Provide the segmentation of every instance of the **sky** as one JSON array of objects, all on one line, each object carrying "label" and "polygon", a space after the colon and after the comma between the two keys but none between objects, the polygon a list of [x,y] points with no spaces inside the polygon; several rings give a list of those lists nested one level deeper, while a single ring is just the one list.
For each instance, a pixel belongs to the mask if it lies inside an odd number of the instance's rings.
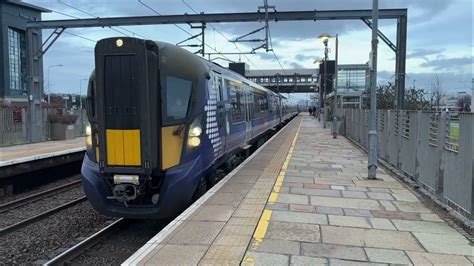
[{"label": "sky", "polygon": [[[379,8],[408,8],[407,72],[406,86],[420,88],[430,91],[437,74],[446,90],[452,93],[459,91],[471,92],[474,65],[473,6],[472,0],[379,0]],[[94,58],[93,51],[96,41],[103,38],[127,35],[172,43],[174,44],[186,39],[192,34],[200,33],[198,29],[190,29],[188,25],[180,25],[181,29],[174,25],[133,26],[105,28],[68,29],[48,51],[44,57],[45,83],[48,83],[48,66],[59,65],[63,66],[49,68],[50,75],[49,82],[51,92],[72,93],[85,93],[86,79],[94,68]],[[366,63],[369,59],[371,31],[362,21],[354,20],[345,21],[270,22],[271,39],[274,51],[284,68],[314,68],[313,62],[323,56],[323,43],[316,37],[322,33],[339,34],[339,64],[355,64]],[[145,7],[136,0],[104,0],[100,1],[74,0],[24,0],[26,2],[53,10],[53,12],[43,14],[43,20],[101,17],[156,15],[155,11],[163,15],[179,14],[199,12],[212,13],[239,12],[253,12],[263,4],[263,0],[241,0],[237,1],[207,0],[140,0],[154,10]],[[209,52],[239,52],[234,44],[227,42],[263,26],[262,22],[242,23],[210,24],[206,31],[206,43],[213,48],[205,47]],[[275,6],[278,11],[312,10],[371,9],[372,0],[269,0],[269,4]],[[395,56],[393,51],[379,40],[378,59],[378,83],[383,84],[394,80]],[[272,53],[267,53],[262,49],[252,56],[225,55],[229,60],[246,62],[251,69],[280,69],[279,65]],[[379,29],[395,44],[396,36],[396,20],[379,20]],[[258,45],[254,43],[237,43],[240,51],[249,51]],[[331,50],[330,59],[334,59],[334,40],[329,40]],[[259,32],[251,38],[263,38],[265,33]],[[47,38],[51,31],[43,30],[43,39]],[[227,67],[227,61],[216,59],[218,63]],[[186,48],[194,52],[199,48]],[[199,42],[189,41],[195,44]]]}]

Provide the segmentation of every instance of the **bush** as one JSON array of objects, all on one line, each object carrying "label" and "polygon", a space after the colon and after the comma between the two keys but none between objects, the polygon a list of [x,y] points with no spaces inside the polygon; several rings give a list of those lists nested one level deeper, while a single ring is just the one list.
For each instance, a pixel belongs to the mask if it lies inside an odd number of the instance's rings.
[{"label": "bush", "polygon": [[55,123],[71,125],[76,123],[78,117],[77,115],[65,114],[50,114],[49,116],[48,114],[48,118],[50,122],[51,123]]}]

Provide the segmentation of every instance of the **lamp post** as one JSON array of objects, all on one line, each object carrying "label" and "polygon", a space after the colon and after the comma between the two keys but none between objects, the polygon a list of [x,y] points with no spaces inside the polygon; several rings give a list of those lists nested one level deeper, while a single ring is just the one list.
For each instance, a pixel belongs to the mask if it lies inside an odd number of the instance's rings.
[{"label": "lamp post", "polygon": [[48,105],[50,102],[50,69],[54,67],[63,67],[63,65],[61,64],[56,64],[58,65],[54,65],[48,66],[48,78],[47,83],[48,91],[48,95],[47,100],[48,98]]},{"label": "lamp post", "polygon": [[[323,100],[322,98],[323,90],[322,86],[321,79],[318,80],[319,86],[318,91],[319,96],[318,100],[319,104],[318,109],[319,107],[318,118],[318,122],[322,121],[321,120],[321,112],[323,104]],[[318,59],[314,61],[313,64],[318,64],[318,66],[325,60],[323,59]]]},{"label": "lamp post", "polygon": [[370,66],[370,110],[368,140],[369,144],[368,159],[368,179],[376,179],[376,170],[378,166],[377,144],[378,138],[376,117],[377,119],[377,107],[376,105],[377,101],[376,97],[377,75],[377,57],[378,35],[378,0],[373,0],[372,17],[372,34]]}]

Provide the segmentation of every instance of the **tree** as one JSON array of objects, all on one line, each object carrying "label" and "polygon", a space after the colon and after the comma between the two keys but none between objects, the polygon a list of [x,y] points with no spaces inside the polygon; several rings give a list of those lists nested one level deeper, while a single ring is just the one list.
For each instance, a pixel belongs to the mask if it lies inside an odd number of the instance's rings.
[{"label": "tree", "polygon": [[420,89],[410,88],[405,91],[404,108],[406,110],[429,110],[431,105],[429,101],[425,99],[425,94],[424,90]]},{"label": "tree", "polygon": [[[377,108],[380,109],[394,109],[395,105],[395,88],[393,83],[389,82],[388,84],[378,86],[377,89]],[[369,94],[370,96],[370,90],[369,92],[368,96]]]},{"label": "tree", "polygon": [[439,76],[437,72],[435,72],[435,76],[434,80],[432,84],[431,94],[430,101],[431,104],[435,109],[437,111],[439,110],[443,99],[446,95],[446,92],[443,87],[443,82]]},{"label": "tree", "polygon": [[[425,110],[430,109],[430,102],[425,99],[425,90],[421,89],[410,88],[405,91],[404,106],[404,110]],[[387,84],[381,85],[377,87],[377,109],[395,109],[395,88],[394,83],[388,82]],[[370,95],[370,89],[368,89],[365,95]],[[363,108],[370,108],[366,103]]]}]

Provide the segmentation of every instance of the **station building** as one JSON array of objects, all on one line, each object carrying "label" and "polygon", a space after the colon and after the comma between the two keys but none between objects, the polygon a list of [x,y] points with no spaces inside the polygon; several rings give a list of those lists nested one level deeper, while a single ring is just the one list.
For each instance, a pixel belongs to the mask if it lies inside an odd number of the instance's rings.
[{"label": "station building", "polygon": [[[51,12],[50,10],[16,0],[2,0],[0,3],[0,18],[1,24],[0,31],[0,35],[2,39],[0,43],[0,52],[3,54],[0,57],[0,104],[26,105],[28,100],[27,54],[26,25],[27,21],[34,20],[41,20],[41,14],[45,12]],[[42,76],[42,67],[39,72]],[[38,40],[43,39],[39,35]],[[41,43],[37,45],[41,46]]]},{"label": "station building", "polygon": [[[347,108],[356,108],[361,109],[363,105],[363,101],[366,97],[365,93],[369,86],[369,80],[370,75],[369,68],[368,64],[346,64],[342,65],[337,65],[337,85],[338,103],[338,107]],[[332,97],[334,93],[330,93],[327,97]]]}]

